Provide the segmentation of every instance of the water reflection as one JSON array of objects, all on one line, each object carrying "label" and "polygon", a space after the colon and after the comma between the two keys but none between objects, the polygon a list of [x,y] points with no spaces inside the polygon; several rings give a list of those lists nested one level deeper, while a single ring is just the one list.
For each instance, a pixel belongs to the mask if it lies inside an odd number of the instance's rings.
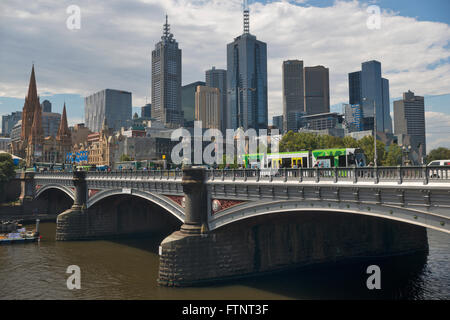
[{"label": "water reflection", "polygon": [[[381,260],[372,260],[343,265],[337,265],[297,270],[208,286],[193,288],[173,288],[159,287],[156,282],[159,262],[158,247],[165,235],[149,238],[78,242],[55,242],[55,223],[45,223],[40,226],[43,238],[40,244],[9,246],[0,247],[0,299],[450,299],[450,279],[448,267],[450,256],[449,236],[435,231],[429,231],[430,254],[418,254]],[[382,273],[381,282],[382,290],[369,291],[366,286],[366,267],[372,264],[379,265]],[[81,290],[69,291],[66,286],[67,277],[66,270],[69,265],[78,265],[81,269]]]}]

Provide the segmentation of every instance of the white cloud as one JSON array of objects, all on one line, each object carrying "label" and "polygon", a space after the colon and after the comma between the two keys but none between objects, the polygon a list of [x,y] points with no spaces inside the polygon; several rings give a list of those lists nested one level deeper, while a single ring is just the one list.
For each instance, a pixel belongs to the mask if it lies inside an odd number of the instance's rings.
[{"label": "white cloud", "polygon": [[[31,63],[35,59],[39,92],[90,94],[105,87],[133,91],[133,106],[144,105],[146,96],[150,97],[150,53],[161,36],[164,15],[167,11],[174,35],[183,51],[183,84],[204,79],[204,71],[212,66],[226,68],[226,45],[242,32],[241,0],[146,0],[124,1],[114,0],[94,1],[78,0],[81,11],[81,30],[71,31],[66,28],[66,9],[72,1],[42,1],[8,0],[3,2],[0,14],[0,45],[3,49],[0,54],[0,96],[23,98],[26,93]],[[332,7],[322,8],[297,5],[291,1],[281,0],[264,4],[257,2],[251,5],[251,32],[268,45],[269,117],[281,113],[281,66],[284,59],[303,59],[306,66],[323,65],[330,68],[331,104],[348,101],[347,73],[359,70],[363,61],[374,59],[382,62],[384,76],[390,80],[392,97],[397,97],[409,89],[420,95],[448,93],[450,78],[450,65],[447,61],[432,68],[427,67],[450,58],[450,28],[446,23],[422,22],[390,12],[383,12],[381,30],[369,30],[366,25],[368,14],[365,7],[356,1],[337,1]]]}]

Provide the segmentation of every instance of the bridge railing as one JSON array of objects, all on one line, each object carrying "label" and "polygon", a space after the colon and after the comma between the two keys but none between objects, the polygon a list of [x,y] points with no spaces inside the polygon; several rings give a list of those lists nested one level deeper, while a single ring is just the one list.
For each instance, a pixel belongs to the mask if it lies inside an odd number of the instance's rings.
[{"label": "bridge railing", "polygon": [[157,170],[133,171],[119,170],[121,171],[101,172],[89,172],[87,175],[87,179],[93,179],[91,180],[100,179],[108,179],[131,180],[182,180],[182,170]]},{"label": "bridge railing", "polygon": [[[419,166],[413,167],[398,167],[362,167],[340,168],[299,168],[293,169],[289,168],[279,169],[237,169],[207,170],[207,180],[214,180],[230,181],[283,182],[293,181],[304,182],[355,182],[396,182],[400,184],[406,182],[416,182],[421,181],[425,184],[432,182],[446,182],[450,183],[450,166],[436,167]],[[182,170],[164,170],[130,171],[123,170],[107,172],[97,171],[88,172],[86,176],[87,180],[172,180],[181,181],[183,174]],[[67,172],[48,171],[35,174],[35,179],[57,179],[66,180],[72,178],[73,173]]]},{"label": "bridge railing", "polygon": [[208,170],[208,180],[225,181],[287,182],[289,181],[308,182],[319,182],[323,181],[332,182],[373,182],[377,183],[381,182],[395,182],[400,184],[406,182],[422,182],[427,185],[430,182],[450,182],[450,167],[428,167],[424,166],[408,167],[402,167],[362,167],[340,168],[299,168],[293,169],[289,168],[279,169],[236,169]]}]

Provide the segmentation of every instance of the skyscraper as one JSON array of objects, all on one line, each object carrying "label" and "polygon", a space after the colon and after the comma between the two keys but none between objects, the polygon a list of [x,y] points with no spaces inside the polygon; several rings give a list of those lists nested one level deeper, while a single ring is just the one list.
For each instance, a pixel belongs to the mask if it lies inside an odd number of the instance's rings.
[{"label": "skyscraper", "polygon": [[394,124],[395,122],[394,131],[395,135],[406,135],[410,136],[409,143],[412,149],[416,151],[419,155],[420,161],[426,154],[426,139],[425,120],[424,97],[414,95],[414,92],[409,91],[403,94],[403,100],[394,101]]},{"label": "skyscraper", "polygon": [[272,125],[276,128],[280,130],[280,133],[284,132],[283,131],[283,120],[284,116],[282,115],[278,115],[280,116],[273,116],[272,121]]},{"label": "skyscraper", "polygon": [[10,135],[13,128],[22,118],[22,112],[20,111],[16,111],[18,112],[13,112],[9,115],[3,115],[2,118],[2,135]]},{"label": "skyscraper", "polygon": [[256,36],[250,34],[249,27],[249,9],[245,0],[244,11],[244,30],[243,34],[235,38],[233,42],[227,45],[227,112],[231,114],[231,128],[234,129],[241,127],[245,130],[250,128],[259,129],[263,129],[267,128],[268,122],[267,78],[267,47],[266,43],[256,40]]},{"label": "skyscraper", "polygon": [[166,22],[163,29],[164,31],[160,42],[157,43],[152,53],[152,117],[162,122],[168,127],[180,127],[183,123],[182,102],[181,92],[182,74],[182,52],[173,36],[170,32],[170,25],[166,14]]},{"label": "skyscraper", "polygon": [[289,60],[283,62],[282,71],[282,83],[283,105],[283,127],[279,128],[287,132],[292,130],[297,132],[298,128],[297,126],[298,121],[296,121],[297,115],[304,112],[304,82],[303,61],[297,60]]},{"label": "skyscraper", "polygon": [[305,89],[304,90],[305,100],[304,104],[305,108],[304,110],[307,115],[312,115],[326,113],[330,113],[330,104],[329,81],[329,69],[322,66],[317,66],[313,67],[304,67],[304,84]]},{"label": "skyscraper", "polygon": [[213,88],[205,86],[196,86],[195,103],[195,121],[202,121],[202,128],[209,128],[220,129],[220,101],[220,90],[217,88]]},{"label": "skyscraper", "polygon": [[43,112],[50,113],[52,112],[52,105],[50,101],[46,100],[44,100],[41,105]]},{"label": "skyscraper", "polygon": [[182,107],[184,122],[184,127],[193,127],[195,118],[196,95],[196,91],[198,86],[205,86],[205,82],[199,81],[194,82],[182,87]]},{"label": "skyscraper", "polygon": [[104,123],[105,119],[109,127],[119,131],[122,127],[127,127],[128,122],[132,117],[132,96],[131,92],[108,89],[106,89],[89,96],[85,98],[85,124],[92,132],[100,132]]},{"label": "skyscraper", "polygon": [[370,127],[365,127],[364,130],[373,130],[373,120],[375,115],[374,104],[376,108],[376,121],[377,131],[380,132],[392,133],[392,120],[390,114],[389,91],[389,80],[382,78],[381,63],[377,61],[369,61],[362,63],[362,71],[351,73],[349,75],[349,96],[350,104],[357,104],[362,105],[363,123],[369,124]]},{"label": "skyscraper", "polygon": [[213,88],[218,88],[220,91],[220,103],[221,101],[220,108],[221,106],[220,115],[220,130],[224,133],[226,129],[231,127],[230,122],[231,124],[231,116],[230,112],[227,112],[227,71],[222,69],[217,69],[213,66],[212,69],[206,71],[205,73],[206,86]]},{"label": "skyscraper", "polygon": [[141,107],[141,118],[151,118],[151,104],[148,104],[148,102],[145,106]]}]

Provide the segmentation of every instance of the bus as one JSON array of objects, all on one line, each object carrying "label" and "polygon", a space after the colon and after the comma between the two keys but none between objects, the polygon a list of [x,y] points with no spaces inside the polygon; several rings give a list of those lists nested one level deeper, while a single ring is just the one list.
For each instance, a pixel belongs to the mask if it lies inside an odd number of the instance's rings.
[{"label": "bus", "polygon": [[335,149],[321,149],[309,151],[285,152],[279,153],[259,154],[243,155],[245,168],[253,168],[257,167],[261,169],[266,168],[280,169],[281,168],[311,168],[316,167],[323,168],[346,167],[350,167],[355,165],[359,167],[363,167],[367,165],[365,156],[361,149],[357,148],[340,148]]}]

